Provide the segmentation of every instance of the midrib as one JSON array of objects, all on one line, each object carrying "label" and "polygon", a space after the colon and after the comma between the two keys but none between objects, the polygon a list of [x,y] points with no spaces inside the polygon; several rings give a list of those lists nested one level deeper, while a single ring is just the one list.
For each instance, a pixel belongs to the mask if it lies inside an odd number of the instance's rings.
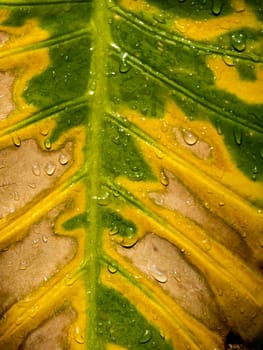
[{"label": "midrib", "polygon": [[106,108],[106,87],[105,70],[106,48],[109,43],[109,33],[107,25],[107,9],[104,1],[94,1],[93,24],[94,31],[91,67],[91,82],[87,97],[91,104],[91,111],[89,123],[87,126],[86,159],[86,169],[87,203],[88,220],[89,224],[86,233],[86,248],[85,252],[86,262],[86,270],[87,306],[87,331],[86,335],[87,349],[100,349],[100,345],[96,335],[97,322],[96,321],[96,291],[98,272],[97,253],[100,228],[98,222],[98,215],[97,200],[100,188],[101,150],[101,131],[103,124],[103,116]]}]

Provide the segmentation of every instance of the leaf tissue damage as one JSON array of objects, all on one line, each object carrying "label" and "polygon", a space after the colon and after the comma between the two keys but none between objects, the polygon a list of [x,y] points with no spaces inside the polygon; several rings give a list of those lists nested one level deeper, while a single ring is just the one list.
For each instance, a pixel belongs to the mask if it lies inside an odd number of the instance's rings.
[{"label": "leaf tissue damage", "polygon": [[186,350],[260,349],[262,345],[262,293],[263,171],[262,102],[263,71],[262,38],[263,22],[261,0],[207,0],[201,1],[147,0],[67,1],[11,0],[0,4],[0,282],[0,349],[71,349],[126,350],[131,349]]}]

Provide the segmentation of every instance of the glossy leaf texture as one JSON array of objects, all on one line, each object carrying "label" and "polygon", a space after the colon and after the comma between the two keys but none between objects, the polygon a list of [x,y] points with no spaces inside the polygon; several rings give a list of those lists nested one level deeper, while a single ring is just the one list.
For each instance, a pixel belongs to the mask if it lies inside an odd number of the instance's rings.
[{"label": "glossy leaf texture", "polygon": [[55,349],[126,350],[130,349],[185,350],[260,349],[262,337],[262,251],[263,107],[263,9],[261,1],[251,0],[107,0],[45,0],[0,0],[0,146],[0,346],[0,350]]}]

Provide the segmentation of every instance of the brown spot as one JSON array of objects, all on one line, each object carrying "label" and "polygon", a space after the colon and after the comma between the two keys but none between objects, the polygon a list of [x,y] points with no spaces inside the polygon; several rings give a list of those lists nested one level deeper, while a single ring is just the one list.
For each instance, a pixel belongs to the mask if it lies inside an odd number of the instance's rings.
[{"label": "brown spot", "polygon": [[49,319],[41,325],[28,336],[24,342],[20,345],[19,350],[45,350],[49,349],[56,350],[61,350],[70,349],[68,341],[68,334],[69,328],[76,315],[75,311],[70,308],[65,311]]},{"label": "brown spot", "polygon": [[[132,248],[126,249],[122,247],[118,247],[118,252],[122,255],[128,257],[137,268],[152,279],[157,281],[162,289],[169,292],[172,297],[185,309],[203,322],[210,328],[215,329],[222,325],[216,304],[202,276],[189,264],[180,250],[176,247],[166,240],[161,238],[154,234],[148,234]],[[153,249],[158,245],[158,250]]]},{"label": "brown spot", "polygon": [[0,46],[1,46],[6,42],[8,41],[9,37],[8,33],[4,32],[0,32]]},{"label": "brown spot", "polygon": [[[65,148],[60,151],[50,151],[48,152],[42,151],[34,140],[27,140],[22,142],[19,147],[10,147],[1,151],[0,152],[0,218],[4,217],[27,204],[37,195],[44,190],[50,187],[53,182],[65,172],[69,165],[69,161],[65,162],[65,157],[69,160],[71,152],[69,143],[65,147]],[[20,143],[20,139],[16,139],[16,144]],[[63,158],[62,155],[66,156]]]},{"label": "brown spot", "polygon": [[[2,120],[8,117],[8,116],[15,108],[12,97],[12,90],[15,77],[11,73],[7,72],[0,72],[0,120]],[[1,36],[0,38],[0,45],[1,43]]]},{"label": "brown spot", "polygon": [[76,243],[72,238],[56,235],[52,232],[53,220],[47,219],[31,226],[29,233],[23,240],[10,246],[0,254],[0,279],[1,283],[0,288],[0,314],[2,314],[14,303],[21,299],[28,293],[35,289],[46,281],[70,261],[72,260],[76,251]]},{"label": "brown spot", "polygon": [[237,232],[230,227],[219,217],[215,215],[198,200],[171,172],[164,170],[169,180],[168,184],[162,192],[150,192],[149,197],[154,200],[156,204],[174,211],[177,211],[185,217],[189,218],[203,228],[208,234],[208,238],[203,241],[204,245],[204,250],[211,250],[211,244],[209,238],[213,239],[231,248],[236,254],[241,255],[244,259],[248,260],[248,248]]}]

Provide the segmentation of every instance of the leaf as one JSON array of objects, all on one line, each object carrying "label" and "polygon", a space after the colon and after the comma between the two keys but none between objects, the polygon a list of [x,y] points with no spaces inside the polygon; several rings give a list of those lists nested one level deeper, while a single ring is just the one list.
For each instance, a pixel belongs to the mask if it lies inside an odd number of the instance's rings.
[{"label": "leaf", "polygon": [[0,124],[0,229],[0,279],[0,349],[95,349],[116,350],[139,349],[259,349],[262,341],[262,189],[263,167],[262,109],[263,102],[262,11],[259,1],[200,1],[144,0],[72,1],[11,0],[0,2]]}]

